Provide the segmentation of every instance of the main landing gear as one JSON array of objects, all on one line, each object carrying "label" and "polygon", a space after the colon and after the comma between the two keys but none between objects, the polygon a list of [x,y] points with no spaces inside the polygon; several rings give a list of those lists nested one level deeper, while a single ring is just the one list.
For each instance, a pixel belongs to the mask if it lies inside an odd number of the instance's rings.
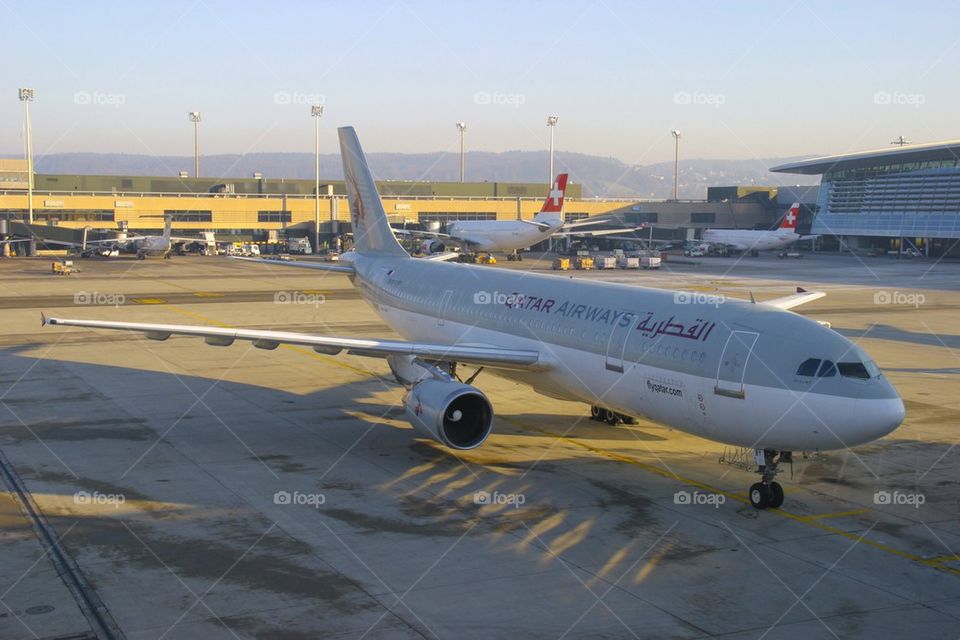
[{"label": "main landing gear", "polygon": [[792,462],[792,452],[787,451],[767,450],[756,449],[754,454],[758,467],[758,471],[761,475],[761,481],[752,485],[749,490],[749,498],[752,506],[757,509],[778,508],[784,503],[784,492],[782,486],[773,479],[779,471],[778,466],[781,462]]},{"label": "main landing gear", "polygon": [[639,424],[636,418],[597,406],[591,406],[591,420],[601,422],[605,422],[613,427],[621,424],[632,425]]},{"label": "main landing gear", "polygon": [[518,250],[515,250],[514,252],[507,255],[507,261],[522,261],[523,259],[522,253]]}]

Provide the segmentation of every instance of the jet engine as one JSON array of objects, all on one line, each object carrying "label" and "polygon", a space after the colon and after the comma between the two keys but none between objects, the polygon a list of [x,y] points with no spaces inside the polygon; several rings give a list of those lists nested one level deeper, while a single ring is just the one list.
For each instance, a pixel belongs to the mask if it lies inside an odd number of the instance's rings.
[{"label": "jet engine", "polygon": [[464,450],[476,448],[485,441],[492,430],[494,413],[490,402],[478,388],[452,380],[429,378],[416,383],[404,396],[404,406],[409,420],[416,430],[454,449]]},{"label": "jet engine", "polygon": [[420,248],[420,252],[427,255],[442,253],[444,252],[446,248],[444,244],[438,240],[434,239],[429,239],[421,242]]}]

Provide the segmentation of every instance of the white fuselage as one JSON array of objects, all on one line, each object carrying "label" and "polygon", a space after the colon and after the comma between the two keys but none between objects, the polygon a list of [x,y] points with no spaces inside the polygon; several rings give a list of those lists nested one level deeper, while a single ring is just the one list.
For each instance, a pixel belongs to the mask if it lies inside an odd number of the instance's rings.
[{"label": "white fuselage", "polygon": [[711,229],[705,230],[702,238],[704,242],[709,243],[726,245],[740,251],[756,251],[777,250],[788,246],[802,239],[801,235],[790,229],[781,228],[776,230],[763,230]]},{"label": "white fuselage", "polygon": [[544,240],[561,228],[561,223],[547,227],[519,220],[511,221],[494,221],[455,221],[447,225],[447,234],[466,245],[469,249],[490,252],[506,252],[527,248]]},{"label": "white fuselage", "polygon": [[[800,358],[791,354],[786,362],[775,362],[783,326],[813,355],[818,355],[817,340],[824,340],[824,354],[841,353],[852,348],[842,336],[798,315],[770,307],[739,302],[715,307],[678,306],[672,292],[451,264],[389,259],[368,267],[359,258],[354,283],[384,321],[409,340],[536,350],[546,355],[542,371],[499,369],[497,374],[526,383],[545,395],[609,408],[628,415],[643,416],[706,438],[738,446],[784,450],[835,449],[876,439],[898,426],[903,416],[903,404],[885,378],[863,381],[862,389],[846,383],[823,393],[792,378]],[[741,333],[767,334],[754,352],[738,355],[730,342]],[[644,316],[670,320],[650,337]],[[730,361],[739,360],[740,372],[730,376]],[[744,375],[751,357],[753,374]]]},{"label": "white fuselage", "polygon": [[134,253],[152,256],[163,255],[170,251],[170,239],[164,236],[144,236],[139,238],[135,238],[127,241],[125,250]]}]

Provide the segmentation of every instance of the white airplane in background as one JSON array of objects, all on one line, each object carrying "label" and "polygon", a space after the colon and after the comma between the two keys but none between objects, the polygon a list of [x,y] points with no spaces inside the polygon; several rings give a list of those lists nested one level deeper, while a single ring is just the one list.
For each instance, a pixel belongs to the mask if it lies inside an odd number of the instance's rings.
[{"label": "white airplane in background", "polygon": [[600,224],[607,220],[587,220],[564,224],[563,209],[568,173],[558,175],[541,209],[532,219],[475,221],[452,221],[446,225],[446,233],[422,231],[394,230],[400,234],[428,237],[421,247],[424,254],[442,254],[447,248],[446,244],[453,244],[471,252],[516,252],[534,245],[550,237],[596,237],[632,231],[637,229],[620,229],[589,231],[574,231],[582,227]]},{"label": "white airplane in background", "polygon": [[704,243],[727,246],[727,248],[744,252],[782,249],[798,241],[803,240],[816,239],[816,235],[803,236],[797,233],[797,224],[799,216],[800,203],[793,203],[783,219],[779,227],[775,230],[719,229],[708,229],[704,231],[702,239]]},{"label": "white airplane in background", "polygon": [[117,255],[113,252],[131,253],[136,255],[137,259],[144,259],[149,256],[162,256],[166,259],[170,259],[175,244],[180,243],[205,242],[209,244],[210,237],[205,234],[205,238],[172,237],[172,216],[166,214],[162,235],[130,235],[123,233],[121,237],[87,241],[76,243],[37,238],[39,242],[68,246],[82,254],[86,254],[92,251],[102,252],[106,255]]},{"label": "white airplane in background", "polygon": [[[397,381],[407,388],[403,403],[414,430],[453,449],[472,449],[484,443],[494,426],[494,409],[488,397],[472,383],[482,368],[525,384],[550,397],[583,403],[628,416],[641,416],[713,441],[755,449],[761,481],[751,486],[748,495],[755,508],[780,507],[785,494],[775,479],[779,463],[790,460],[793,452],[845,448],[877,439],[893,431],[904,419],[904,405],[895,389],[863,350],[838,332],[788,310],[825,294],[801,292],[761,303],[737,300],[698,302],[697,294],[455,263],[411,259],[393,234],[354,129],[338,129],[356,250],[342,254],[340,264],[294,262],[273,264],[345,273],[360,294],[401,339],[353,338],[280,331],[189,325],[42,317],[43,324],[143,332],[150,339],[165,340],[173,335],[200,336],[209,344],[226,347],[241,339],[260,349],[275,349],[281,344],[304,345],[331,356],[344,351],[355,355],[386,358]],[[480,367],[464,383],[457,377],[457,364]]]}]

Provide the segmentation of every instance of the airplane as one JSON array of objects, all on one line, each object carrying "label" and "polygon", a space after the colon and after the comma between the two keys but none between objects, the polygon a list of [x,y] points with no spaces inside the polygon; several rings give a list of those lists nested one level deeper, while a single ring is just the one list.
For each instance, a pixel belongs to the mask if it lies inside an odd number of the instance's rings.
[{"label": "airplane", "polygon": [[94,253],[111,257],[123,253],[131,253],[136,255],[137,259],[144,259],[149,256],[163,256],[166,260],[171,257],[175,244],[180,243],[209,242],[209,238],[202,239],[172,236],[172,216],[166,214],[163,232],[161,235],[129,235],[123,232],[119,237],[96,240],[85,240],[79,243],[42,239],[37,240],[47,244],[65,245],[84,256]]},{"label": "airplane", "polygon": [[813,239],[819,236],[813,235],[803,236],[797,233],[797,223],[799,216],[800,203],[793,203],[776,230],[720,229],[708,229],[704,231],[702,239],[704,243],[715,245],[722,245],[730,249],[743,252],[782,249],[797,241]]},{"label": "airplane", "polygon": [[533,219],[472,221],[452,221],[446,225],[446,233],[424,231],[394,230],[398,234],[427,237],[420,247],[424,254],[442,254],[451,243],[473,252],[509,252],[512,258],[522,260],[519,250],[532,246],[550,237],[592,237],[632,231],[637,229],[623,229],[588,231],[574,231],[581,227],[599,224],[604,220],[591,220],[563,223],[563,206],[568,174],[559,174],[540,210]]},{"label": "airplane", "polygon": [[[527,385],[545,396],[592,405],[590,409],[652,420],[715,442],[754,449],[760,478],[747,492],[755,509],[778,508],[784,501],[783,487],[775,481],[781,463],[792,461],[792,452],[838,449],[866,443],[891,433],[905,419],[902,398],[865,351],[838,332],[789,310],[826,294],[802,291],[763,302],[719,299],[699,294],[447,262],[413,259],[399,243],[390,226],[354,128],[342,126],[338,133],[356,246],[335,264],[307,262],[272,263],[345,274],[372,308],[402,339],[353,338],[292,332],[206,326],[42,317],[42,324],[140,332],[156,341],[176,335],[195,336],[214,346],[228,346],[241,339],[268,351],[284,344],[307,346],[324,355],[348,354],[385,358],[396,380],[407,389],[403,397],[406,416],[416,433],[459,451],[481,446],[492,432],[495,412],[486,394],[472,383],[483,370]],[[457,374],[457,365],[479,367],[463,382]]]}]

